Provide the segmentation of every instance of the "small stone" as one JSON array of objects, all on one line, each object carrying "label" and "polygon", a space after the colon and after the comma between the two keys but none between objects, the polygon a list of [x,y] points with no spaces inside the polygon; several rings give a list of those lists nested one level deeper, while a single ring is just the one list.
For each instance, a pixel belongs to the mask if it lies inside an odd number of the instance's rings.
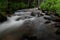
[{"label": "small stone", "polygon": [[60,35],[60,27],[56,32],[57,35]]},{"label": "small stone", "polygon": [[44,19],[48,20],[52,20],[52,18],[50,17],[44,17]]},{"label": "small stone", "polygon": [[45,24],[47,24],[51,22],[52,21],[46,21]]}]

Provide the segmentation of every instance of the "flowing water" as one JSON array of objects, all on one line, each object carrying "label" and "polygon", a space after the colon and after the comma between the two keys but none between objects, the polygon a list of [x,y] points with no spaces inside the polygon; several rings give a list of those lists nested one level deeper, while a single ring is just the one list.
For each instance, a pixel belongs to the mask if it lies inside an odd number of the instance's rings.
[{"label": "flowing water", "polygon": [[[50,16],[47,16],[47,15],[41,16],[41,17],[37,17],[35,16],[35,17],[30,16],[30,14],[27,14],[32,12],[28,12],[27,13],[25,12],[25,15],[20,15],[20,16],[11,16],[11,17],[7,17],[8,20],[6,21],[5,22],[0,24],[0,33],[4,32],[6,29],[7,31],[14,30],[20,27],[20,26],[24,24],[24,22],[28,21],[29,20],[32,21],[34,25],[37,29],[39,33],[42,33],[40,34],[41,36],[44,36],[45,35],[45,36],[48,35],[47,38],[48,38],[48,36],[50,36],[50,34],[52,34],[51,37],[54,34],[55,30],[58,30],[52,24],[54,24],[55,22],[52,21],[49,23],[48,24],[45,24],[46,21],[49,21],[43,18],[46,16],[46,17],[50,17]],[[45,34],[44,34],[44,32],[41,32],[41,31],[45,31]],[[21,14],[24,13],[24,12],[21,12]],[[20,12],[17,12],[19,14]],[[19,19],[17,20],[17,19]],[[16,13],[16,12],[15,12]],[[53,26],[53,27],[52,27]],[[38,35],[39,35],[39,34]]]}]

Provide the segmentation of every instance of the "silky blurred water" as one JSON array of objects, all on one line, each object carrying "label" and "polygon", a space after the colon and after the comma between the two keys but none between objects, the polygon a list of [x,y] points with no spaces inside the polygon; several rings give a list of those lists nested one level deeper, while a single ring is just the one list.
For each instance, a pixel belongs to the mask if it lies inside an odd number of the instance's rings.
[{"label": "silky blurred water", "polygon": [[0,25],[0,32],[5,30],[9,28],[12,29],[20,27],[25,21],[30,20],[31,20],[31,21],[35,19],[35,17],[27,19],[21,20],[23,19],[21,19],[17,21],[15,20],[22,17],[20,16],[10,16],[12,17],[7,17],[8,20],[1,24]]}]

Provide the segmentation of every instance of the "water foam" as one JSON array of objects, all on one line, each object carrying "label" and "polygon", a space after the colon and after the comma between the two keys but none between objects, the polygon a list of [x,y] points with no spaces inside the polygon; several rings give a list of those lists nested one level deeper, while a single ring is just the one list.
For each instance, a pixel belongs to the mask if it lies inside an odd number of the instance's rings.
[{"label": "water foam", "polygon": [[11,17],[6,17],[9,19],[7,21],[1,24],[0,25],[0,32],[10,28],[11,29],[17,28],[21,26],[21,24],[22,26],[24,22],[28,20],[32,20],[31,21],[35,19],[35,17],[28,19],[23,19],[25,20],[20,19],[19,21],[16,21],[16,19],[22,16],[13,16]]}]

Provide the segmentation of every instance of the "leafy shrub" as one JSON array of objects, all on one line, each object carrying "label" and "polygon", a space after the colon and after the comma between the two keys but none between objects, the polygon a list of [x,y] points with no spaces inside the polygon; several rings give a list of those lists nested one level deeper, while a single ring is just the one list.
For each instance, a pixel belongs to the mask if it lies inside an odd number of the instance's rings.
[{"label": "leafy shrub", "polygon": [[41,9],[44,10],[48,10],[48,5],[43,2],[40,6]]},{"label": "leafy shrub", "polygon": [[46,1],[42,2],[40,6],[41,10],[49,10],[51,12],[56,10],[56,13],[60,15],[60,0],[44,0]]},{"label": "leafy shrub", "polygon": [[43,2],[42,2],[40,6],[41,9],[44,10],[54,10],[55,9],[54,4],[55,6],[55,0],[47,0]]},{"label": "leafy shrub", "polygon": [[58,0],[55,6],[56,8],[57,15],[58,13],[60,17],[60,0]]},{"label": "leafy shrub", "polygon": [[27,5],[25,3],[21,2],[16,2],[14,3],[10,3],[10,7],[14,8],[15,9],[22,8],[26,8]]},{"label": "leafy shrub", "polygon": [[9,6],[8,4],[9,8],[9,12],[11,13],[19,9],[23,9],[27,7],[27,5],[25,3],[21,2],[9,2]]},{"label": "leafy shrub", "polygon": [[36,5],[36,0],[35,0],[31,3],[31,6],[33,9]]},{"label": "leafy shrub", "polygon": [[7,0],[3,1],[5,0],[0,0],[0,12],[3,11],[5,11],[8,6]]}]

